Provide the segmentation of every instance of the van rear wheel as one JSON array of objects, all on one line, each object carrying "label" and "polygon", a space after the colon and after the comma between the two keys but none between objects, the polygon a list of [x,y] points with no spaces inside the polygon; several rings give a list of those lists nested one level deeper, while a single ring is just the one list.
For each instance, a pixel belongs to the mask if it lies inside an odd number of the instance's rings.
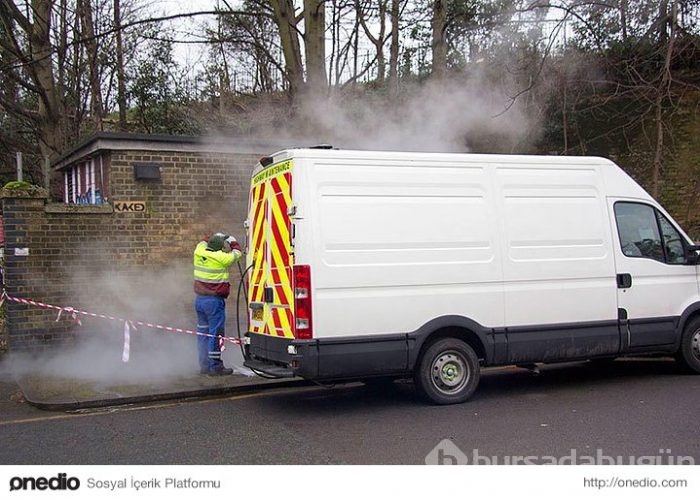
[{"label": "van rear wheel", "polygon": [[680,347],[677,353],[676,358],[681,364],[685,368],[694,373],[700,373],[700,317],[692,320],[686,327],[683,334]]},{"label": "van rear wheel", "polygon": [[414,377],[415,384],[422,397],[432,403],[444,405],[464,402],[470,397],[478,385],[480,374],[479,362],[475,352],[468,344],[461,340],[454,338],[442,338],[428,346],[417,365]]}]

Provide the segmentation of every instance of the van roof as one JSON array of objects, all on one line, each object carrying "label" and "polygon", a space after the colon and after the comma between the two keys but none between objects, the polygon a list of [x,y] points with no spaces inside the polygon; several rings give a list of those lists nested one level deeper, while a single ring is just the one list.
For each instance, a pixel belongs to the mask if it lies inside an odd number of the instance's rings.
[{"label": "van roof", "polygon": [[315,158],[362,159],[366,158],[379,159],[401,159],[409,157],[414,160],[450,161],[489,162],[517,163],[521,164],[535,162],[542,165],[551,164],[561,166],[564,159],[566,164],[575,165],[608,164],[615,165],[612,161],[602,157],[592,156],[527,155],[446,152],[447,153],[433,152],[392,151],[368,150],[334,149],[325,147],[321,148],[292,148],[279,151],[271,155],[275,162],[290,158]]}]

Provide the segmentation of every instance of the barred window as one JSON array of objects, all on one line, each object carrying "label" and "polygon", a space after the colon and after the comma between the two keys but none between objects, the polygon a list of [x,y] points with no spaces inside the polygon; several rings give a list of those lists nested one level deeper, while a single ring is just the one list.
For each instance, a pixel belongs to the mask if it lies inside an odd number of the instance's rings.
[{"label": "barred window", "polygon": [[103,173],[99,163],[99,159],[92,158],[88,160],[77,164],[63,171],[64,179],[64,203],[83,205],[92,204],[101,204],[104,202]]}]

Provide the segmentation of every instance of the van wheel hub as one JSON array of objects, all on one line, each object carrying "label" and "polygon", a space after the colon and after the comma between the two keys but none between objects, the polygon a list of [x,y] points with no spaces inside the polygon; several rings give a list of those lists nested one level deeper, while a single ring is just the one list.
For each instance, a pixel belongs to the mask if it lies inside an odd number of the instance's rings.
[{"label": "van wheel hub", "polygon": [[468,381],[469,371],[468,367],[464,359],[457,352],[446,352],[436,357],[433,363],[432,370],[432,380],[436,388],[443,392],[450,393],[459,391]]},{"label": "van wheel hub", "polygon": [[691,341],[691,349],[693,354],[695,358],[700,359],[700,330],[696,331]]}]

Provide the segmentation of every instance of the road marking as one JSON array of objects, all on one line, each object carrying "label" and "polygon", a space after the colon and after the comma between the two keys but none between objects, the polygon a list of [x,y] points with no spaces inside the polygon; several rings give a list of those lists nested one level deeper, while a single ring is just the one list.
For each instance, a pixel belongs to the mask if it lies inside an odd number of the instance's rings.
[{"label": "road marking", "polygon": [[79,410],[74,413],[15,419],[13,420],[0,421],[0,426],[19,424],[43,422],[83,417],[92,417],[124,412],[154,409],[161,409],[182,406],[186,403],[193,404],[206,404],[224,401],[234,401],[276,395],[296,389],[309,389],[309,387],[304,387],[296,388],[293,387],[289,388],[283,388],[261,392],[254,392],[241,394],[225,397],[202,399],[189,399],[172,402],[138,406],[117,406]]}]

